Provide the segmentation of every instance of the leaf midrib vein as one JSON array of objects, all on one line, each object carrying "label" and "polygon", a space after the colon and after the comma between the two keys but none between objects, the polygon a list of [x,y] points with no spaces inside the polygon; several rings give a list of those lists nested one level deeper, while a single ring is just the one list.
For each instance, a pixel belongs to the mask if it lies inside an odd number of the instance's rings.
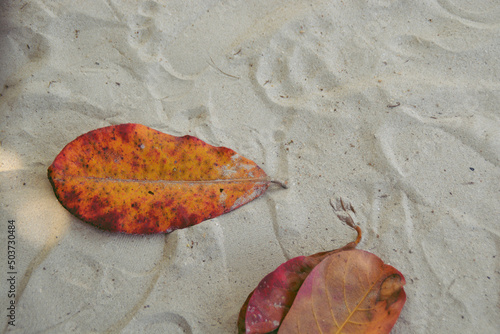
[{"label": "leaf midrib vein", "polygon": [[[270,182],[270,179],[266,177],[262,178],[251,178],[229,179],[198,180],[159,180],[137,179],[123,179],[107,177],[78,176],[69,176],[69,178],[76,179],[80,178],[82,179],[95,181],[123,183],[147,183],[182,184],[203,183],[207,184],[214,183],[235,183],[258,182]],[[67,179],[60,178],[56,178],[53,180],[60,181],[64,181]]]}]

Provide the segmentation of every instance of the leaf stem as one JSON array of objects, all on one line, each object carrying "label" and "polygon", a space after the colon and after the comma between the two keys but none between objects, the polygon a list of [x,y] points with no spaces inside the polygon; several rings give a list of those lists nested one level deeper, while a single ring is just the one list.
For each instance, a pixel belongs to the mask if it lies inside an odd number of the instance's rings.
[{"label": "leaf stem", "polygon": [[361,241],[362,237],[362,232],[361,228],[357,225],[355,226],[354,227],[354,228],[357,232],[357,237],[355,241],[353,242],[357,245]]},{"label": "leaf stem", "polygon": [[276,180],[270,180],[271,183],[274,183],[280,185],[282,188],[287,189],[288,189],[287,181],[283,182]]}]

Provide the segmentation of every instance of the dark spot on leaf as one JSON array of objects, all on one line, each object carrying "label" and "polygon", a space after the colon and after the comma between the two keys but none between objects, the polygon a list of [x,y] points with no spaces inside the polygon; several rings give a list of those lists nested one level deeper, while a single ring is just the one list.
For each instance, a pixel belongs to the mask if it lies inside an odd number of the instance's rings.
[{"label": "dark spot on leaf", "polygon": [[380,288],[378,300],[383,301],[387,301],[387,308],[392,304],[397,301],[401,292],[402,288],[401,278],[399,275],[393,274],[385,279]]},{"label": "dark spot on leaf", "polygon": [[103,214],[96,217],[96,219],[92,222],[91,223],[97,227],[104,230],[115,231],[119,228],[116,228],[120,225],[121,215],[117,210],[113,210],[111,211]]}]

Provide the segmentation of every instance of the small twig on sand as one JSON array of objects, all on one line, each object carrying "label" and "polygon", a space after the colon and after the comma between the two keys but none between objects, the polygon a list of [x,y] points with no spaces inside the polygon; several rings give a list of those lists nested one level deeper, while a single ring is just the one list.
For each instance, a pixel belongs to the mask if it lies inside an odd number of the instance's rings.
[{"label": "small twig on sand", "polygon": [[229,74],[221,70],[215,63],[211,56],[209,54],[209,57],[211,61],[211,64],[209,61],[209,65],[216,69],[223,74],[232,78],[239,79],[240,79],[240,77]]},{"label": "small twig on sand", "polygon": [[329,200],[331,205],[336,212],[343,211],[344,214],[336,213],[338,218],[349,226],[356,230],[357,234],[358,234],[356,240],[349,244],[345,247],[355,247],[361,241],[362,237],[362,232],[359,226],[355,224],[354,220],[348,212],[349,211],[356,213],[350,202],[345,203],[342,198],[339,198],[336,204],[333,203],[333,200]]}]

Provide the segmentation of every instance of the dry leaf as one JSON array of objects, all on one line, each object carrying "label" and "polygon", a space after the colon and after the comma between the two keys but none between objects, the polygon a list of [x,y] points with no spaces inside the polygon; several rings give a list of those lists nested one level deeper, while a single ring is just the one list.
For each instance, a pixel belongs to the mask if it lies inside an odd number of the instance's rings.
[{"label": "dry leaf", "polygon": [[58,199],[67,210],[82,220],[106,230],[137,234],[164,233],[194,225],[235,209],[263,194],[271,182],[263,170],[252,161],[239,155],[231,149],[212,146],[192,136],[176,137],[165,134],[139,124],[123,124],[98,129],[85,134],[72,141],[62,150],[48,170],[48,176]]},{"label": "dry leaf", "polygon": [[304,282],[296,297],[292,307],[283,321],[278,333],[305,333],[309,334],[320,333],[369,333],[378,334],[389,333],[397,320],[406,300],[406,295],[403,288],[405,280],[402,274],[391,266],[384,264],[380,258],[373,254],[365,251],[352,249],[330,255],[318,265],[314,269]]}]

